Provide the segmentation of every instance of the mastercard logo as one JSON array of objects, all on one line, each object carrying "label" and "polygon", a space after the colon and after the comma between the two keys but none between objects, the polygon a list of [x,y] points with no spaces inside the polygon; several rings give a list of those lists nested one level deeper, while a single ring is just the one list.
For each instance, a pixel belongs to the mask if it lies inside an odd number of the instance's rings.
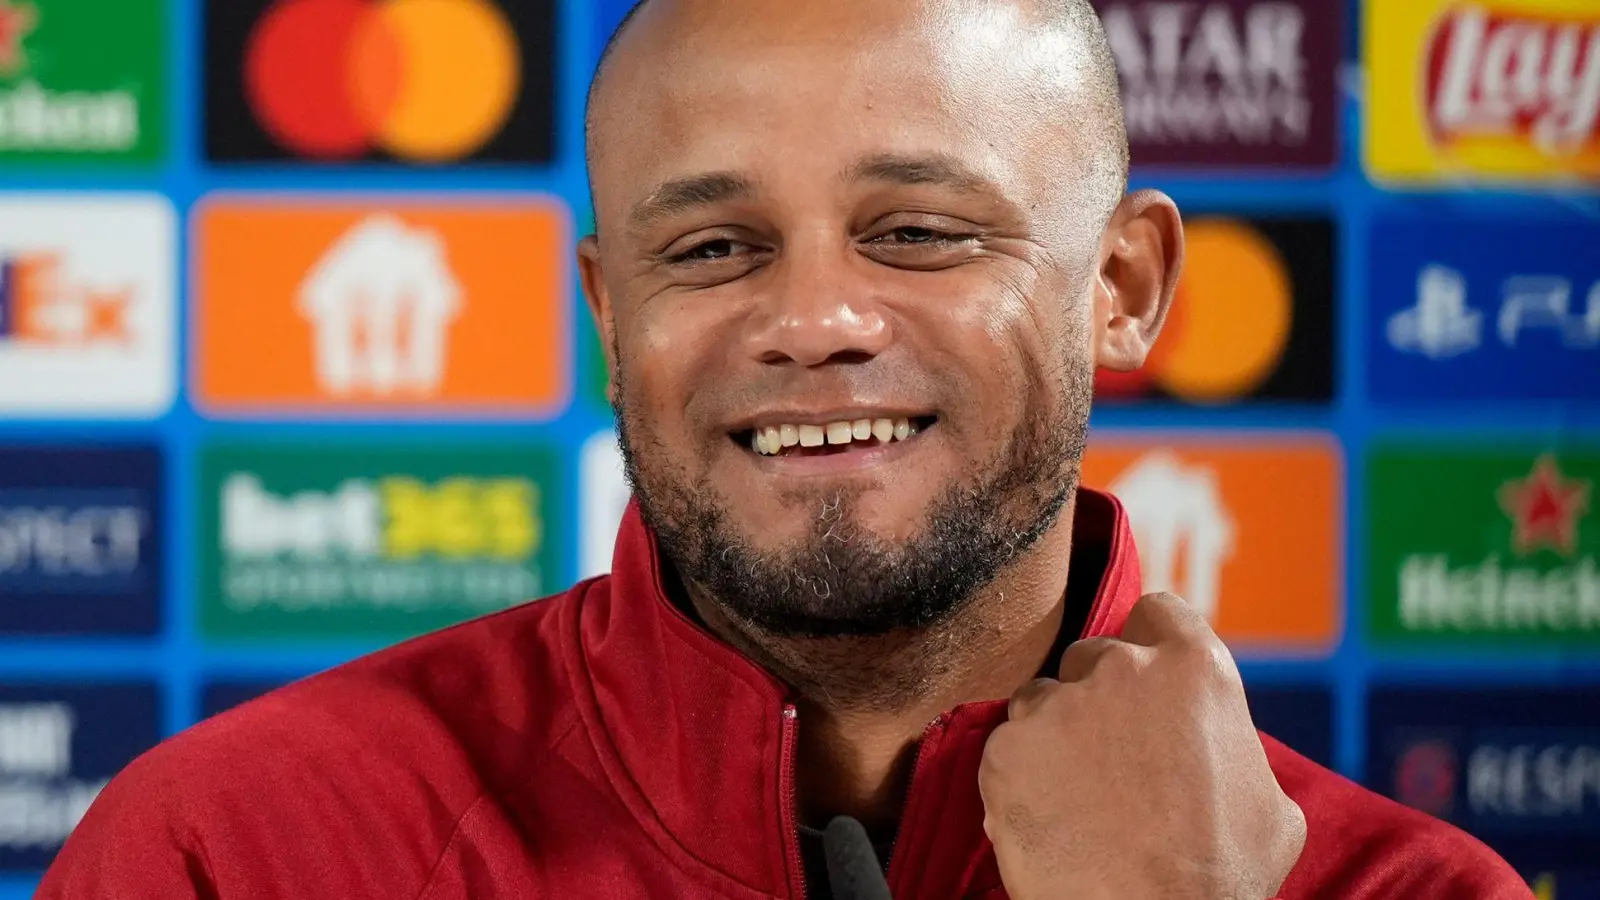
[{"label": "mastercard logo", "polygon": [[1200,403],[1234,399],[1254,392],[1278,369],[1291,335],[1294,311],[1294,288],[1290,268],[1275,245],[1249,224],[1229,219],[1197,219],[1186,224],[1186,256],[1178,290],[1166,322],[1145,366],[1131,373],[1098,372],[1096,388],[1103,397],[1137,396],[1157,388],[1179,399]]},{"label": "mastercard logo", "polygon": [[376,150],[417,162],[448,162],[470,155],[501,132],[521,90],[521,55],[516,33],[501,8],[488,0],[280,0],[263,13],[245,43],[244,84],[246,98],[261,127],[280,145],[300,155],[320,159],[352,159]]}]

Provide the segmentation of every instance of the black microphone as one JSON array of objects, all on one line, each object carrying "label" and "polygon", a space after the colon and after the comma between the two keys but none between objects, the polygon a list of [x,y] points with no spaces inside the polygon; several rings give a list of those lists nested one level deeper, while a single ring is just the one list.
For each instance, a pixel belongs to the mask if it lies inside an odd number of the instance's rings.
[{"label": "black microphone", "polygon": [[830,885],[835,900],[892,900],[888,885],[875,851],[863,825],[851,816],[838,816],[831,821],[824,832],[823,845]]}]

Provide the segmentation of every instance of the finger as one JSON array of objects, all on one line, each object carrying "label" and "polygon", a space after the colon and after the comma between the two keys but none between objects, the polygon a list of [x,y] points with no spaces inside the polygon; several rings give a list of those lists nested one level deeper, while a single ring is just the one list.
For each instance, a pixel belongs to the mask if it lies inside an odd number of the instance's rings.
[{"label": "finger", "polygon": [[1200,643],[1214,639],[1214,633],[1204,616],[1189,603],[1176,595],[1168,592],[1146,594],[1136,603],[1125,622],[1120,635],[1121,639],[1134,644],[1153,647],[1166,643]]},{"label": "finger", "polygon": [[1052,692],[1060,687],[1060,682],[1053,679],[1040,677],[1022,685],[1012,696],[1008,705],[1008,719],[1015,721],[1026,717],[1042,705]]},{"label": "finger", "polygon": [[1080,681],[1088,677],[1098,664],[1109,653],[1132,649],[1124,642],[1115,638],[1101,636],[1081,639],[1069,645],[1062,655],[1058,675],[1061,683],[1072,683]]}]

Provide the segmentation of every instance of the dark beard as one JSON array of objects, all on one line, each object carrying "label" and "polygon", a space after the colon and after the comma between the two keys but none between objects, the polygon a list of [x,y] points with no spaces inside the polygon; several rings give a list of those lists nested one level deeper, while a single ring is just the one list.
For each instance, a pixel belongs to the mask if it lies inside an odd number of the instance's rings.
[{"label": "dark beard", "polygon": [[1029,409],[1041,409],[1041,415],[1025,415],[996,459],[973,484],[952,484],[931,504],[925,528],[906,542],[891,543],[855,526],[858,494],[839,492],[825,498],[810,494],[800,499],[821,507],[801,545],[785,553],[759,552],[729,524],[708,476],[674,478],[669,466],[641,461],[662,459],[663,454],[637,445],[635,422],[624,383],[616,383],[619,441],[627,476],[645,520],[680,575],[703,589],[732,618],[776,637],[878,636],[902,629],[923,630],[950,621],[1016,557],[1029,549],[1049,530],[1076,489],[1092,394],[1092,380],[1086,375],[1070,378],[1057,403],[1049,403],[1044,385],[1035,379]]}]

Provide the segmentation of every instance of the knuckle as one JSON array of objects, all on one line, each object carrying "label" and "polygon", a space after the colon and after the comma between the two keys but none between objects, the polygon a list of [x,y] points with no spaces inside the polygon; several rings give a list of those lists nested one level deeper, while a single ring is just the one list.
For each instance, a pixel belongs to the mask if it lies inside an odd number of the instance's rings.
[{"label": "knuckle", "polygon": [[1007,762],[1014,753],[1016,725],[1008,722],[1000,725],[992,732],[986,743],[981,758],[979,770],[979,779],[992,781],[1000,773],[1005,771]]},{"label": "knuckle", "polygon": [[1117,643],[1108,646],[1102,653],[1096,668],[1104,672],[1105,677],[1121,680],[1135,674],[1141,667],[1141,654],[1135,644]]},{"label": "knuckle", "polygon": [[1226,645],[1219,639],[1212,639],[1201,644],[1199,663],[1209,676],[1222,682],[1230,684],[1241,680],[1237,665]]},{"label": "knuckle", "polygon": [[1099,657],[1109,645],[1115,643],[1112,639],[1101,637],[1081,639],[1070,644],[1062,655],[1060,668],[1063,673],[1081,673],[1085,675],[1093,671]]}]

